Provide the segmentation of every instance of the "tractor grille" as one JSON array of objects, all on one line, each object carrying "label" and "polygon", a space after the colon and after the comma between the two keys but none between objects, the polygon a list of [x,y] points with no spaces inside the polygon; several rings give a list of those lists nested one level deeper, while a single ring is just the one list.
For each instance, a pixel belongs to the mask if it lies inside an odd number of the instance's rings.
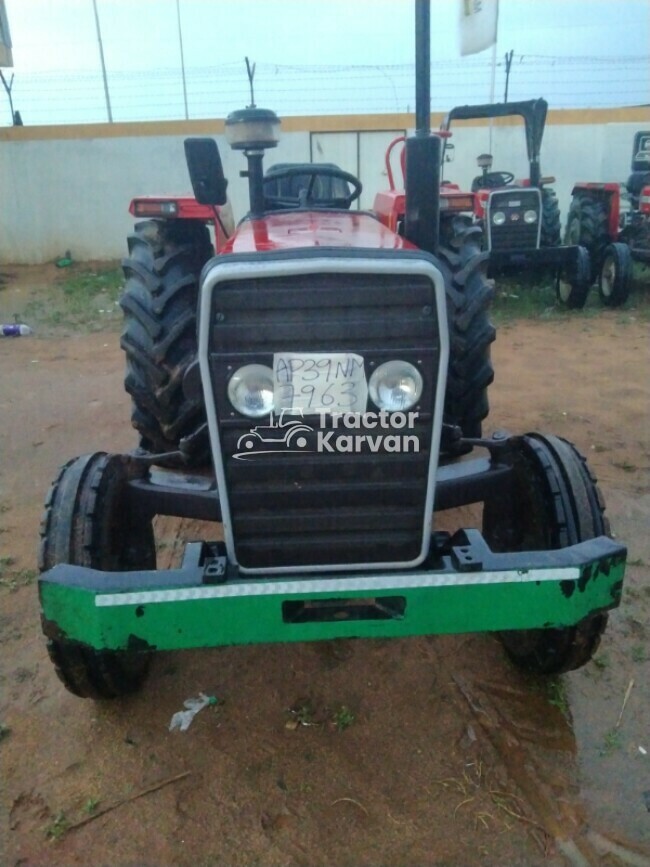
[{"label": "tractor grille", "polygon": [[[213,290],[208,351],[235,556],[241,567],[254,570],[306,566],[321,567],[380,563],[398,564],[415,560],[422,551],[433,424],[434,394],[440,358],[440,344],[434,284],[428,276],[386,273],[390,260],[382,259],[379,273],[321,273],[222,280]],[[367,380],[374,367],[390,359],[403,359],[417,366],[424,379],[424,391],[414,428],[379,433],[416,435],[420,451],[338,452],[338,436],[377,436],[378,429],[332,429],[329,415],[324,429],[319,415],[305,415],[302,421],[315,430],[302,435],[308,446],[300,454],[281,450],[242,460],[235,457],[241,437],[257,424],[268,425],[269,419],[250,420],[234,411],[227,397],[227,383],[233,371],[245,364],[256,363],[272,366],[274,353],[290,351],[304,353],[352,352],[363,357]],[[333,451],[318,451],[318,433],[332,431]]]},{"label": "tractor grille", "polygon": [[[541,204],[540,190],[532,189],[515,188],[502,191],[495,191],[490,195],[486,210],[486,222],[490,249],[497,251],[530,249],[539,247]],[[525,211],[535,211],[537,218],[534,223],[525,223],[524,218]],[[505,214],[505,222],[501,225],[497,225],[493,222],[494,214],[499,212]]]}]

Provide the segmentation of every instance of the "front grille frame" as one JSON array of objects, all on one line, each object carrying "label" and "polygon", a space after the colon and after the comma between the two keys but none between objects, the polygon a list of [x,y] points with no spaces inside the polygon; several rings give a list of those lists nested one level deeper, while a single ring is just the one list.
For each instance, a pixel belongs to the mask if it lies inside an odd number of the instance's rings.
[{"label": "front grille frame", "polygon": [[[222,256],[210,260],[203,269],[199,311],[199,363],[214,465],[220,497],[224,538],[229,562],[243,574],[271,574],[309,572],[331,572],[415,568],[423,563],[429,553],[436,473],[438,462],[449,349],[444,278],[434,257],[421,251],[352,250],[333,248],[328,250],[306,249],[289,252]],[[323,563],[251,567],[238,563],[236,539],[220,431],[221,426],[210,354],[211,344],[213,297],[220,283],[233,281],[343,273],[365,275],[425,276],[433,284],[438,330],[439,349],[434,402],[431,420],[431,434],[426,482],[426,496],[422,519],[421,547],[418,556],[408,560],[361,563]]]},{"label": "front grille frame", "polygon": [[[502,252],[515,252],[526,249],[539,249],[541,241],[542,217],[542,200],[541,191],[537,188],[522,187],[492,190],[488,198],[485,209],[485,220],[488,250]],[[513,211],[520,212],[520,222],[515,225],[492,226],[492,215],[495,210],[504,210],[507,214]],[[536,208],[538,215],[537,224],[524,224],[523,219],[523,213],[532,207]],[[515,197],[524,199],[524,204],[517,207],[511,208],[497,204],[500,199],[514,199]],[[516,239],[509,243],[510,239],[523,234],[526,240],[523,244],[517,244]]]}]

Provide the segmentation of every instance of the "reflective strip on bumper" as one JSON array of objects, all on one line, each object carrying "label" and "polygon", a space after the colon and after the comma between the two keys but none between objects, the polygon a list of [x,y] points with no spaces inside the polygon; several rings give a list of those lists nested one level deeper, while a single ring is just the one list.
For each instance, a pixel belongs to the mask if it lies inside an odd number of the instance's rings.
[{"label": "reflective strip on bumper", "polygon": [[531,582],[578,580],[580,576],[580,569],[576,567],[567,567],[559,569],[542,569],[444,574],[381,575],[373,577],[339,578],[321,580],[233,583],[213,586],[97,595],[95,599],[95,607],[123,606],[199,600],[203,599],[266,596],[309,596],[314,594],[352,592],[368,592],[425,588]]}]

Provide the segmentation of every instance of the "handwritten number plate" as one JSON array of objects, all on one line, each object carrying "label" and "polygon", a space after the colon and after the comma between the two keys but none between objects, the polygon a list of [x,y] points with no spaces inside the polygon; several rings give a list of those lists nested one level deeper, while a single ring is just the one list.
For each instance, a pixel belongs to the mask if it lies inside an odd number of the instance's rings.
[{"label": "handwritten number plate", "polygon": [[363,358],[357,354],[345,353],[316,353],[312,354],[292,353],[276,353],[274,357],[273,369],[274,377],[274,410],[278,412],[285,410],[301,410],[305,413],[330,412],[365,412],[368,393]]}]

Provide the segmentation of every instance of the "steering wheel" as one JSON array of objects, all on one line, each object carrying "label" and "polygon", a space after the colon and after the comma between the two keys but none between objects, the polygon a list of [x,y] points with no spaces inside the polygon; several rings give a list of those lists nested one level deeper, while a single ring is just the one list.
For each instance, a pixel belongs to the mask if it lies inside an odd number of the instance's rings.
[{"label": "steering wheel", "polygon": [[[265,201],[273,208],[286,209],[307,208],[311,206],[347,209],[360,195],[362,191],[362,184],[355,176],[340,169],[328,166],[308,165],[300,165],[290,167],[264,177],[264,186],[283,180],[299,177],[308,179],[307,188],[301,190],[299,196],[278,196],[264,192]],[[314,193],[316,188],[321,194],[323,178],[334,178],[342,181],[352,186],[352,192],[345,196],[325,198]]]},{"label": "steering wheel", "polygon": [[506,186],[514,181],[514,173],[505,171],[495,171],[493,172],[488,172],[475,178],[472,185],[473,189],[495,189],[504,186]]}]

